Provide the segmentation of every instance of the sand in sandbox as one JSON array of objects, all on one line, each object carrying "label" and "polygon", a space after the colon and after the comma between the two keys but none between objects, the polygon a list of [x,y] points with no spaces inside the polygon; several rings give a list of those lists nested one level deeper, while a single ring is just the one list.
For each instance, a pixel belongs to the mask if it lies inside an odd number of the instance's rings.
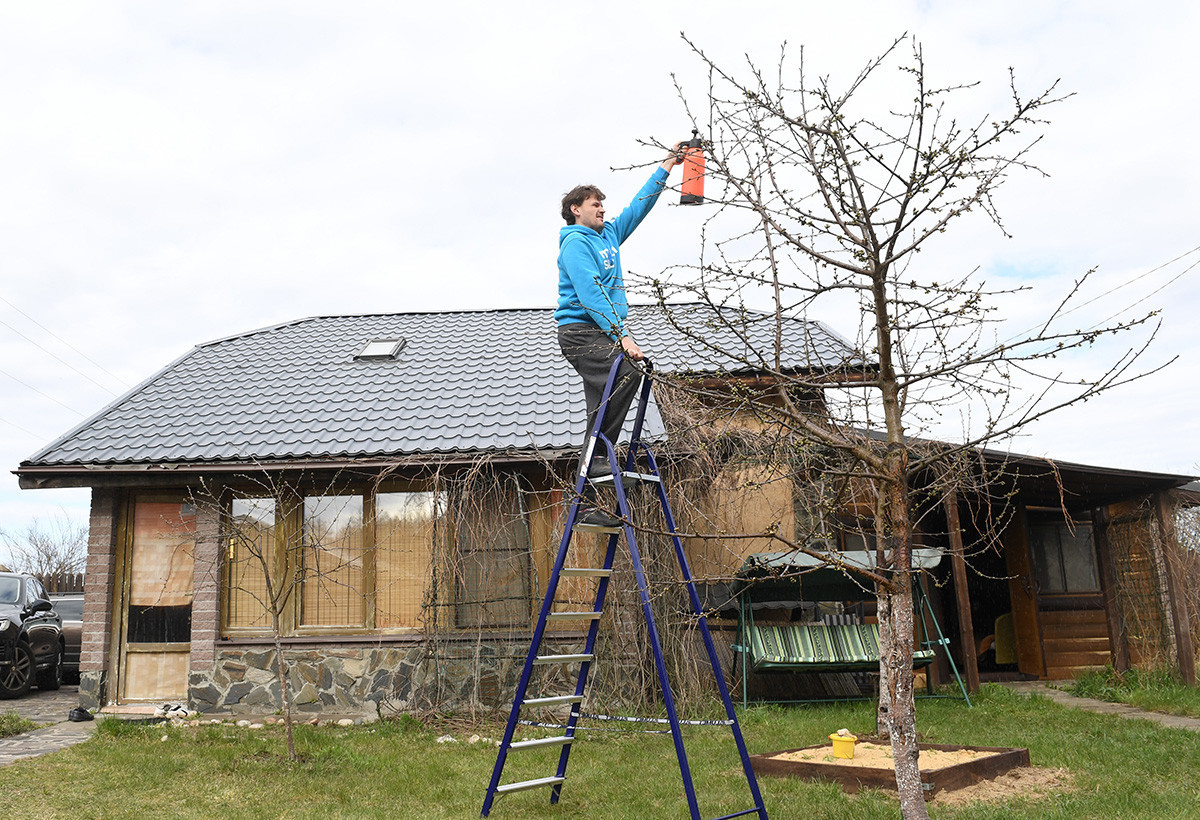
[{"label": "sand in sandbox", "polygon": [[[890,746],[869,741],[860,741],[855,744],[854,759],[835,757],[831,746],[770,755],[770,759],[812,763],[830,763],[845,766],[890,770],[894,769],[892,750]],[[994,755],[994,751],[963,749],[952,750],[922,749],[920,753],[919,764],[922,771],[932,771]]]}]

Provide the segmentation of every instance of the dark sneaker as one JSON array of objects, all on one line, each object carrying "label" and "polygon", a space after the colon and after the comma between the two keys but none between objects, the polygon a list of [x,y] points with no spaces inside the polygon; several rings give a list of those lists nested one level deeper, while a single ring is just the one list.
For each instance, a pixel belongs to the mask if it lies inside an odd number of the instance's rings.
[{"label": "dark sneaker", "polygon": [[614,517],[599,509],[593,508],[586,508],[581,511],[576,523],[577,527],[614,530],[619,529],[622,525],[621,519]]}]

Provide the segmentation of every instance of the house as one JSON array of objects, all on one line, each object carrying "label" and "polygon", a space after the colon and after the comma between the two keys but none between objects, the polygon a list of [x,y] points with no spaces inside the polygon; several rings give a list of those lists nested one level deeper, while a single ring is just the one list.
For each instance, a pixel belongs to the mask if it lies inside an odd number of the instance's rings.
[{"label": "house", "polygon": [[[564,493],[582,434],[584,411],[576,375],[558,354],[550,309],[312,317],[201,344],[20,465],[21,487],[91,487],[92,493],[80,694],[84,706],[182,700],[201,710],[263,711],[280,703],[273,658],[283,649],[299,709],[356,711],[387,700],[402,706],[502,703],[511,689],[564,520]],[[976,638],[1010,610],[1018,632],[1019,673],[1045,678],[1082,659],[1054,636],[1064,605],[1086,603],[1090,625],[1102,611],[1108,644],[1089,643],[1088,665],[1140,647],[1127,613],[1105,607],[1115,588],[1112,573],[1134,570],[1106,557],[1111,533],[1148,498],[1159,504],[1188,477],[1071,467],[1060,471],[1035,458],[1016,473],[1018,512],[1006,525],[1000,562],[979,579],[953,583],[956,607],[975,616],[946,619],[975,660]],[[862,364],[852,347],[820,323],[753,313],[722,317],[698,303],[671,308],[733,350],[784,340],[782,368],[837,379]],[[747,531],[763,531],[771,521],[794,533],[794,491],[762,478],[772,467],[733,460],[700,489],[710,512]],[[744,392],[759,389],[757,374],[711,353],[655,307],[634,306],[630,320],[659,372],[691,374]],[[733,548],[696,537],[687,542],[698,577],[726,575],[760,545],[751,539]],[[1080,567],[1082,527],[1055,518],[1054,475],[1061,476],[1070,514],[1109,521],[1092,537],[1093,577]],[[645,422],[649,436],[665,436],[664,415],[653,405]],[[946,523],[941,530],[946,547],[975,520],[968,514],[958,531]],[[823,407],[819,389],[800,398],[817,414]],[[949,611],[949,596],[933,596]]]}]

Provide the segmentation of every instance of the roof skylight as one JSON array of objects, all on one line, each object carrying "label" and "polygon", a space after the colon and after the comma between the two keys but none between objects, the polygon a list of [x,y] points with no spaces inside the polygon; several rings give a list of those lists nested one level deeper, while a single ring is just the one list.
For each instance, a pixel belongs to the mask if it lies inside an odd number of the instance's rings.
[{"label": "roof skylight", "polygon": [[356,360],[367,360],[371,361],[394,360],[405,346],[406,340],[402,337],[374,339],[367,342],[355,357]]}]

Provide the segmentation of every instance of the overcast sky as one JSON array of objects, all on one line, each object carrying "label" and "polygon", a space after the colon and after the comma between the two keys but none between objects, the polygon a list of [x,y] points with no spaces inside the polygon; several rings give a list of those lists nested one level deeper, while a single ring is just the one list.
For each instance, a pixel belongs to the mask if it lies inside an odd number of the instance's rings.
[{"label": "overcast sky", "polygon": [[[1006,103],[1009,66],[1030,93],[1057,80],[1074,96],[1057,107],[1034,160],[1052,176],[1014,179],[999,199],[1011,240],[980,220],[948,235],[933,264],[977,268],[988,281],[1037,285],[1045,303],[1091,266],[1115,310],[1136,303],[1163,311],[1156,359],[1181,358],[1165,372],[1039,426],[1014,449],[1083,463],[1185,474],[1200,472],[1196,401],[1199,211],[1197,5],[1184,2],[864,2],[510,3],[284,2],[112,2],[0,3],[0,528],[20,532],[33,517],[86,516],[88,491],[19,491],[11,469],[197,344],[274,323],[324,314],[550,306],[554,296],[559,196],[577,182],[596,182],[618,203],[638,189],[645,172],[610,170],[660,159],[638,141],[684,139],[690,128],[672,81],[673,74],[702,113],[706,74],[679,36],[681,30],[719,61],[773,63],[785,38],[815,72],[845,79],[905,31],[921,40],[930,73],[942,83],[980,81],[983,102]],[[625,267],[647,274],[697,258],[699,210],[660,206],[625,251]]]}]

